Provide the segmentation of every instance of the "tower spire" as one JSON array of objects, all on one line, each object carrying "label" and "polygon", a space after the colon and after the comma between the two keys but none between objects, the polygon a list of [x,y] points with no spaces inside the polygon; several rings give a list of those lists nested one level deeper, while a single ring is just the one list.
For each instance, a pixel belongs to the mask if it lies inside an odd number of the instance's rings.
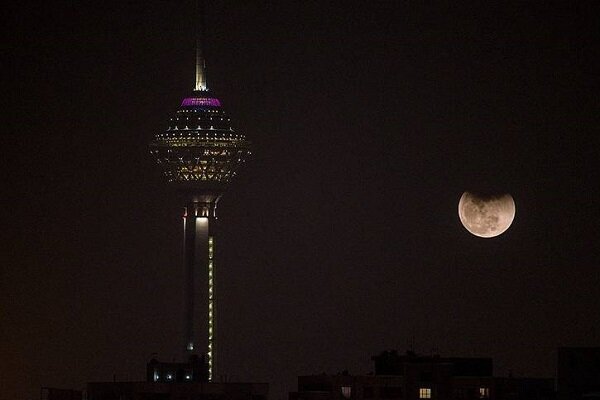
[{"label": "tower spire", "polygon": [[205,32],[205,22],[204,17],[205,13],[203,0],[197,0],[196,5],[196,75],[195,91],[207,91],[208,89],[206,81],[206,69],[203,51]]}]

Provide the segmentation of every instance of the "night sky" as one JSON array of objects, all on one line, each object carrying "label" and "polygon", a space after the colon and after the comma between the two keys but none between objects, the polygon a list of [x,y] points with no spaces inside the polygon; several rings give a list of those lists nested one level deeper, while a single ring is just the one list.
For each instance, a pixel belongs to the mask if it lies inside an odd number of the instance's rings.
[{"label": "night sky", "polygon": [[[270,382],[273,400],[295,389],[296,375],[347,370],[356,374],[371,372],[370,356],[386,349],[413,349],[424,354],[494,357],[496,375],[553,377],[557,345],[600,345],[599,165],[594,137],[599,133],[598,57],[599,9],[593,2],[430,2],[308,2],[210,1],[207,14],[207,82],[239,128],[253,143],[254,156],[219,204],[218,270],[220,371],[233,380]],[[119,379],[141,380],[152,353],[167,361],[179,356],[182,345],[183,269],[181,257],[181,206],[162,178],[146,146],[194,85],[194,0],[180,1],[15,2],[5,10],[1,148],[0,399],[38,398],[40,386],[82,388],[86,382]],[[457,203],[464,190],[511,192],[518,208],[514,224],[505,234],[493,239],[479,239],[464,230],[457,216]]]}]

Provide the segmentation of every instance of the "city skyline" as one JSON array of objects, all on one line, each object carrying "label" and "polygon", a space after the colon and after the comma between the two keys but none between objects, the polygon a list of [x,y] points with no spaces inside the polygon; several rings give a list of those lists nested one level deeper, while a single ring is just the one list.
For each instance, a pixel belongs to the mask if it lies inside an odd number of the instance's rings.
[{"label": "city skyline", "polygon": [[[291,391],[297,375],[347,368],[357,373],[369,370],[368,354],[413,344],[421,353],[437,348],[445,354],[493,357],[499,376],[508,372],[531,376],[550,376],[557,346],[596,346],[600,339],[598,293],[598,164],[592,140],[597,128],[597,92],[592,83],[597,59],[596,6],[590,2],[453,6],[350,2],[343,6],[332,3],[209,3],[206,52],[211,87],[256,147],[256,156],[220,202],[218,255],[220,276],[219,346],[224,372],[232,379],[270,382],[272,395]],[[75,5],[66,2],[13,4],[9,10],[9,69],[3,134],[5,198],[0,309],[0,351],[5,360],[0,370],[11,396],[36,397],[40,386],[76,387],[79,383],[135,375],[154,353],[168,360],[180,353],[182,294],[180,211],[145,146],[195,82],[193,3],[152,2]],[[511,192],[518,211],[510,230],[496,238],[481,241],[464,230],[455,211],[463,191]]]}]

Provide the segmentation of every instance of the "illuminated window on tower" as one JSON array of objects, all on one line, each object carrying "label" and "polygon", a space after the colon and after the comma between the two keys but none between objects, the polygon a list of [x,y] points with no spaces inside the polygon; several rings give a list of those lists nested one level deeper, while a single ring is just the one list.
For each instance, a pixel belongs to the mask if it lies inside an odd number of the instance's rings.
[{"label": "illuminated window on tower", "polygon": [[431,399],[431,389],[429,388],[420,388],[419,391],[419,398],[422,399]]},{"label": "illuminated window on tower", "polygon": [[479,388],[479,398],[482,399],[488,399],[489,397],[489,388],[484,387],[480,387],[482,388]]}]

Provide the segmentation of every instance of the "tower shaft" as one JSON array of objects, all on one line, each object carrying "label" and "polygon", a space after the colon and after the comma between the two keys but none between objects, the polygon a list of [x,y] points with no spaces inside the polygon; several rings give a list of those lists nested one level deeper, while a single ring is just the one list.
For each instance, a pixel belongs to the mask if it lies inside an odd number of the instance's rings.
[{"label": "tower shaft", "polygon": [[216,311],[215,270],[214,255],[216,219],[215,215],[216,201],[206,202],[193,201],[187,204],[183,218],[184,230],[184,262],[186,278],[185,301],[185,349],[188,354],[192,354],[195,350],[206,351],[206,359],[208,366],[208,377],[211,381],[215,375],[216,343]]}]

